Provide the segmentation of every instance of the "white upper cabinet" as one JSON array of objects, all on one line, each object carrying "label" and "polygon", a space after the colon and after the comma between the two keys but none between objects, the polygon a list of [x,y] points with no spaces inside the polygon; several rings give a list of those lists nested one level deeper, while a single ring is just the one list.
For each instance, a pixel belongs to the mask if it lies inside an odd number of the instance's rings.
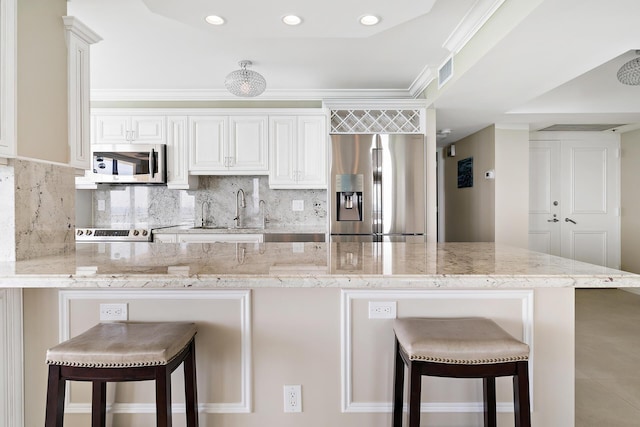
[{"label": "white upper cabinet", "polygon": [[132,116],[126,115],[104,115],[100,114],[94,116],[94,143],[103,144],[140,143],[158,144],[162,144],[166,143],[166,117],[158,115],[157,116],[151,115]]},{"label": "white upper cabinet", "polygon": [[167,116],[167,186],[171,189],[193,189],[197,188],[198,178],[194,176],[190,176],[188,171],[189,163],[187,146],[188,142],[187,140],[188,120],[187,116]]},{"label": "white upper cabinet", "polygon": [[269,187],[283,189],[290,188],[321,189],[326,188],[326,174],[327,142],[326,120],[324,115],[296,116],[270,116],[270,164]]},{"label": "white upper cabinet", "polygon": [[226,150],[228,129],[228,118],[225,116],[193,116],[189,118],[189,170],[194,173],[206,174],[207,172],[219,170],[226,170],[227,160]]},{"label": "white upper cabinet", "polygon": [[90,139],[90,105],[89,100],[90,86],[89,82],[90,72],[90,45],[101,40],[99,36],[74,17],[64,16],[63,20],[66,32],[66,39],[68,51],[67,59],[68,79],[68,132],[69,154],[69,165],[79,169],[90,169],[91,160]]},{"label": "white upper cabinet", "polygon": [[268,157],[267,116],[190,116],[189,123],[190,172],[194,174],[229,175],[267,175],[269,168]]}]

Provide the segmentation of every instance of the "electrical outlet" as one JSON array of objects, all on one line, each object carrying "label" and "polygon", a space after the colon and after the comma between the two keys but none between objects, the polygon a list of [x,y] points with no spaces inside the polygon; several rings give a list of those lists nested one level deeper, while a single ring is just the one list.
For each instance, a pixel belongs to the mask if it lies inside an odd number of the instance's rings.
[{"label": "electrical outlet", "polygon": [[304,211],[304,200],[293,200],[292,203],[292,211]]},{"label": "electrical outlet", "polygon": [[394,301],[369,301],[369,319],[381,319],[396,318],[397,308],[397,303]]},{"label": "electrical outlet", "polygon": [[97,208],[98,211],[104,211],[105,209],[105,200],[100,200],[99,198]]},{"label": "electrical outlet", "polygon": [[284,412],[302,412],[302,406],[301,385],[284,385]]},{"label": "electrical outlet", "polygon": [[100,304],[100,321],[124,320],[128,320],[128,313],[127,304],[125,303],[123,304]]}]

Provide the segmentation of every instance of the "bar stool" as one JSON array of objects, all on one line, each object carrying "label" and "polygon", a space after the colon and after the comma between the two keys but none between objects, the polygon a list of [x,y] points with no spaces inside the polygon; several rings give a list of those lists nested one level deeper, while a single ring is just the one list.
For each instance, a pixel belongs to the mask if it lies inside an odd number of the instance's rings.
[{"label": "bar stool", "polygon": [[46,360],[49,367],[45,427],[63,427],[65,387],[65,380],[92,381],[92,427],[105,427],[106,403],[106,382],[156,380],[156,418],[158,427],[171,427],[171,373],[184,361],[186,409],[187,427],[198,427],[195,351],[194,338],[197,330],[194,323],[179,322],[161,323],[129,323],[101,323],[73,338],[57,345],[47,351]]},{"label": "bar stool", "polygon": [[530,427],[530,416],[528,370],[529,346],[515,339],[490,319],[474,317],[476,318],[409,318],[397,319],[394,326],[395,338],[395,363],[393,427],[402,427],[404,378],[404,364],[408,366],[409,386],[409,427],[420,427],[421,376],[430,376],[460,378],[483,378],[484,414],[484,427],[495,427],[497,422],[495,378],[502,376],[513,376],[515,427]]}]

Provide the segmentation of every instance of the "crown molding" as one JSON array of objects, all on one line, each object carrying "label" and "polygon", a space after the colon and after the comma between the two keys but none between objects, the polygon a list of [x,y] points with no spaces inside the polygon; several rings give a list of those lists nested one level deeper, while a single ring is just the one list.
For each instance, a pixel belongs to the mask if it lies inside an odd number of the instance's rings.
[{"label": "crown molding", "polygon": [[491,17],[506,0],[477,0],[469,11],[443,44],[443,47],[455,54],[459,52]]},{"label": "crown molding", "polygon": [[248,98],[243,98],[235,96],[222,89],[155,89],[141,90],[119,89],[92,89],[91,94],[91,101],[216,101],[225,100],[244,101],[281,100],[321,100],[329,98],[364,98],[375,99],[398,98],[412,98],[411,92],[406,89],[367,89],[345,90],[340,89],[328,90],[268,90],[258,97]]},{"label": "crown molding", "polygon": [[93,44],[103,40],[99,35],[92,30],[81,21],[75,17],[71,16],[64,16],[62,17],[65,29],[70,32],[76,35],[86,42],[86,43]]},{"label": "crown molding", "polygon": [[435,78],[433,71],[430,66],[426,65],[419,74],[414,80],[411,84],[408,90],[411,95],[411,97],[416,98],[421,95],[428,86]]}]

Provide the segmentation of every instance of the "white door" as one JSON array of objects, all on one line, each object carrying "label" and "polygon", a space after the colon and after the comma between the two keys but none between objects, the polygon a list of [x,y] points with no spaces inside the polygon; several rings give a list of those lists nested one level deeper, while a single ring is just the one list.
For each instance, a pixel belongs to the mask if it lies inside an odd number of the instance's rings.
[{"label": "white door", "polygon": [[269,130],[270,134],[269,143],[270,169],[269,167],[269,184],[271,188],[289,188],[296,183],[294,172],[296,168],[296,152],[295,148],[296,140],[296,116],[271,116],[269,124]]},{"label": "white door", "polygon": [[132,116],[131,120],[132,142],[137,143],[155,143],[157,144],[166,143],[165,129],[166,127],[166,118],[163,116]]},{"label": "white door", "polygon": [[113,144],[128,143],[130,140],[130,135],[129,126],[130,118],[127,116],[95,116],[96,136],[95,142],[99,144]]},{"label": "white door", "polygon": [[531,141],[530,150],[530,234],[529,245],[531,249],[595,264],[616,268],[620,266],[619,182],[619,136],[602,133],[583,135],[573,133],[562,136],[555,140]]},{"label": "white door", "polygon": [[561,225],[560,220],[560,151],[561,141],[557,140],[550,141],[530,141],[530,175],[529,180],[530,184],[529,199],[529,249],[559,256],[561,255],[560,234]]}]

